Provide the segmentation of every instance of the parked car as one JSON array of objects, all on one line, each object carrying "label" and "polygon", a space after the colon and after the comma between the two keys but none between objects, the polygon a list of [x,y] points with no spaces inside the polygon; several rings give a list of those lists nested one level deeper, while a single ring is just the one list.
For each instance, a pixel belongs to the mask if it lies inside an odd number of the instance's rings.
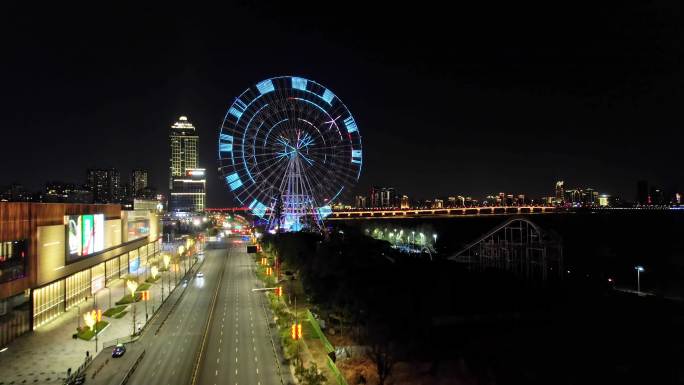
[{"label": "parked car", "polygon": [[115,348],[113,349],[112,353],[112,357],[115,358],[120,357],[125,354],[126,350],[125,346],[122,344],[117,344]]}]

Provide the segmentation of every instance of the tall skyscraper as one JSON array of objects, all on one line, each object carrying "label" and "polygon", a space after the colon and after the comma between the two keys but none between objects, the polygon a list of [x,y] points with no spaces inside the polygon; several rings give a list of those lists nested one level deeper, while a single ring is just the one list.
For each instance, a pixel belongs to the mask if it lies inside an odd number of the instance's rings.
[{"label": "tall skyscraper", "polygon": [[177,212],[199,212],[205,209],[205,195],[206,188],[205,169],[198,168],[198,137],[195,127],[190,122],[186,116],[181,116],[171,127],[169,136],[170,152],[170,166],[169,185],[170,193],[169,210]]},{"label": "tall skyscraper", "polygon": [[555,192],[556,204],[562,204],[565,196],[564,187],[564,181],[560,180],[562,181],[557,181],[555,187]]},{"label": "tall skyscraper", "polygon": [[401,198],[393,187],[382,187],[372,186],[369,195],[370,199],[370,207],[376,208],[400,207],[401,202]]},{"label": "tall skyscraper", "polygon": [[136,198],[140,198],[144,195],[144,191],[148,186],[148,174],[146,170],[138,169],[134,169],[131,173],[131,179],[130,183],[132,188],[132,195]]},{"label": "tall skyscraper", "polygon": [[181,116],[171,127],[169,136],[170,146],[170,165],[169,188],[173,189],[173,178],[178,177],[186,177],[186,169],[194,169],[198,167],[198,160],[197,151],[199,138],[195,129],[186,116]]}]

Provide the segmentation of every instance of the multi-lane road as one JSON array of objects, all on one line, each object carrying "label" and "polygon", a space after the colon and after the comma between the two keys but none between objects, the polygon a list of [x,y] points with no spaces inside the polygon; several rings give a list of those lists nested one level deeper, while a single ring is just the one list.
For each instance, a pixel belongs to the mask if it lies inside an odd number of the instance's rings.
[{"label": "multi-lane road", "polygon": [[280,384],[281,380],[262,302],[264,294],[252,291],[256,284],[256,279],[253,271],[254,263],[246,252],[244,246],[236,245],[229,248],[225,269],[209,326],[206,342],[203,346],[202,358],[198,373],[198,384],[250,384],[255,385]]},{"label": "multi-lane road", "polygon": [[[162,384],[166,385],[185,384],[240,384],[261,385],[282,384],[281,375],[268,327],[262,293],[252,291],[257,285],[253,261],[246,252],[246,245],[241,243],[229,243],[218,249],[205,250],[205,260],[199,271],[203,273],[203,277],[193,277],[171,313],[162,325],[163,313],[150,324],[139,341],[130,345],[127,360],[113,359],[105,366],[108,372],[114,369],[123,374],[128,368],[123,364],[128,363],[144,349],[145,355],[130,379],[130,384]],[[120,376],[108,375],[104,374],[97,379],[97,383],[120,383]],[[174,297],[164,306],[171,306],[174,301]]]}]

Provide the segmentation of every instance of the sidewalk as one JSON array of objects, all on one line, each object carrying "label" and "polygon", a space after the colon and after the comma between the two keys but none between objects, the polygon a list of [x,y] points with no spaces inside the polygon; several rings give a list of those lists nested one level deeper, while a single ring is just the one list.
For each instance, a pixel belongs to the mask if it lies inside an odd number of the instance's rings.
[{"label": "sidewalk", "polygon": [[[68,367],[74,372],[84,362],[87,352],[92,356],[102,351],[105,344],[114,342],[118,339],[130,336],[133,331],[133,306],[136,306],[136,322],[141,328],[145,323],[145,303],[142,301],[128,305],[126,315],[119,319],[102,316],[109,324],[98,336],[96,350],[96,338],[89,341],[71,338],[79,324],[84,325],[83,314],[95,308],[93,298],[89,298],[47,324],[14,340],[8,345],[8,349],[0,354],[0,385],[29,383],[50,384],[61,384],[66,377]],[[124,279],[117,279],[110,283],[109,289],[102,289],[95,294],[98,307],[104,311],[109,308],[109,298],[111,290],[111,305],[116,307],[115,302],[122,298],[124,294],[131,294],[126,290]],[[149,317],[152,318],[153,308],[158,309],[161,303],[161,278],[149,288],[151,298],[147,305]],[[165,301],[169,293],[169,277],[171,277],[171,290],[175,289],[173,272],[164,272],[163,276]],[[139,280],[142,285],[146,272],[141,268]],[[182,271],[177,274],[180,281],[182,275]]]}]

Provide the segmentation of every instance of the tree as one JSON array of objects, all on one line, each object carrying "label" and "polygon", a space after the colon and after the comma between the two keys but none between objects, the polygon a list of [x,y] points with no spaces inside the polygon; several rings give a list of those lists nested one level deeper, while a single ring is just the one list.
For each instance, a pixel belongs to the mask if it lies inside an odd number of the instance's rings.
[{"label": "tree", "polygon": [[296,374],[298,378],[300,383],[304,385],[322,385],[326,383],[327,379],[323,374],[319,372],[316,363],[312,363],[309,368],[305,368],[302,366],[298,366],[296,370]]}]

